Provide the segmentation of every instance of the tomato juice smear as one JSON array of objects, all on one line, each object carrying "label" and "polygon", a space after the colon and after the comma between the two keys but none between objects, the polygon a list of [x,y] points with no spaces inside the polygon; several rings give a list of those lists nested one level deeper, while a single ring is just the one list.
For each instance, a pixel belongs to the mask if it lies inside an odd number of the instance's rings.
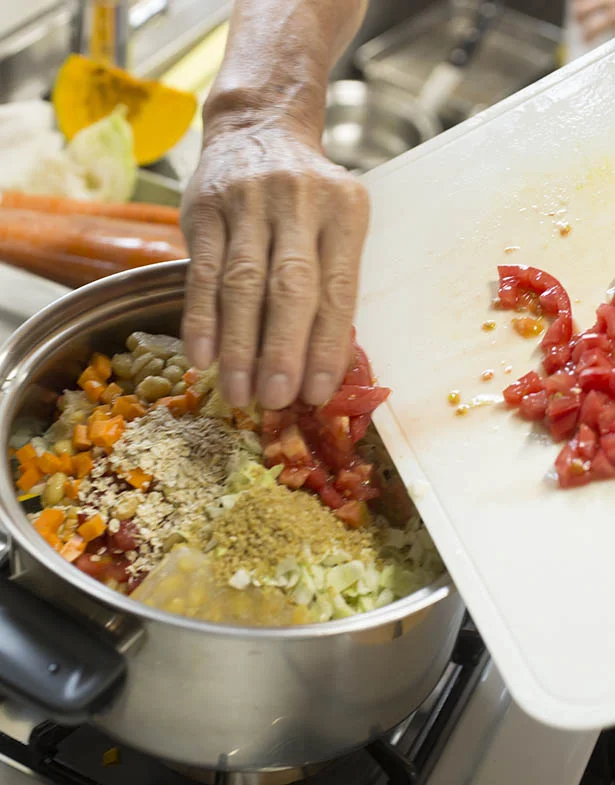
[{"label": "tomato juice smear", "polygon": [[568,441],[554,461],[560,488],[576,487],[597,480],[615,478],[615,300],[601,304],[597,310],[597,320],[594,326],[574,335],[570,298],[559,281],[548,273],[532,267],[505,265],[499,267],[499,293],[501,308],[517,309],[527,293],[537,298],[543,313],[555,318],[541,341],[543,356],[542,366],[547,376],[541,377],[534,371],[530,371],[504,390],[504,399],[510,405],[518,408],[519,414],[527,420],[541,422],[547,427],[556,442]]},{"label": "tomato juice smear", "polygon": [[367,503],[379,495],[373,475],[373,465],[365,461],[357,450],[356,445],[365,435],[370,424],[373,411],[389,397],[390,389],[375,386],[368,358],[357,342],[353,331],[353,361],[338,391],[329,402],[322,407],[309,406],[299,401],[282,411],[264,411],[262,421],[261,436],[266,466],[284,465],[278,481],[294,490],[302,488],[319,495],[323,503],[334,511],[347,526],[359,528],[370,520]]}]

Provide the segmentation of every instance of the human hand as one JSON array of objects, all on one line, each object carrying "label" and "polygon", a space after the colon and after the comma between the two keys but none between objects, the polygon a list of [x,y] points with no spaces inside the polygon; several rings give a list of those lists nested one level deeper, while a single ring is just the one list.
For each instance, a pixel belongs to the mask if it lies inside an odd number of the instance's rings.
[{"label": "human hand", "polygon": [[587,42],[591,42],[604,32],[615,32],[615,0],[575,0],[574,9],[575,17],[583,29],[584,37]]},{"label": "human hand", "polygon": [[239,118],[216,118],[207,128],[200,163],[183,199],[182,224],[191,256],[182,329],[188,356],[197,367],[206,368],[218,355],[221,391],[232,407],[246,407],[255,393],[263,408],[280,409],[292,403],[300,393],[305,402],[316,405],[326,402],[337,389],[348,364],[361,253],[368,225],[369,207],[366,190],[354,177],[322,156],[319,137],[287,119],[262,117],[246,119],[245,113]]}]

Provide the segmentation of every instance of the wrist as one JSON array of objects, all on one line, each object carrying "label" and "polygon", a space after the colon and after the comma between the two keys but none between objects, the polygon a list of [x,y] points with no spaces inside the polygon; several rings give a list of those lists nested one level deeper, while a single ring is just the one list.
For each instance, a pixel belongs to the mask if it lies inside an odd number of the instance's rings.
[{"label": "wrist", "polygon": [[320,145],[324,125],[326,89],[310,92],[297,90],[287,92],[269,88],[255,89],[244,87],[215,86],[205,102],[203,109],[204,140],[209,140],[221,134],[248,129],[259,129],[271,127],[283,128],[305,140],[309,144]]}]

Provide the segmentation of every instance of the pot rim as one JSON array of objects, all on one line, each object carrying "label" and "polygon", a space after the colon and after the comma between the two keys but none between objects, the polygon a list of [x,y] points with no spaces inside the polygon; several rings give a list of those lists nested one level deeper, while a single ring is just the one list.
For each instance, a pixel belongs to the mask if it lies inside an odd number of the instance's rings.
[{"label": "pot rim", "polygon": [[[11,552],[15,542],[41,565],[47,567],[58,577],[94,600],[130,616],[193,631],[222,637],[258,640],[307,640],[366,631],[400,621],[444,599],[456,590],[449,575],[446,571],[433,583],[396,602],[375,610],[358,614],[349,618],[292,627],[245,627],[192,619],[156,609],[113,590],[70,565],[40,537],[28,520],[17,499],[6,449],[0,471],[0,528],[4,527],[9,535]],[[119,273],[99,280],[65,294],[44,308],[21,325],[11,336],[0,350],[0,367],[15,345],[31,334],[37,339],[36,347],[40,352],[48,341],[48,337],[40,337],[52,316],[62,312],[66,305],[94,294],[113,290],[127,281],[161,278],[166,279],[185,274],[189,259],[156,264]],[[0,437],[6,446],[10,437],[10,428],[26,375],[12,368],[0,384]],[[36,353],[32,362],[34,368],[37,363]],[[99,300],[104,303],[108,299],[103,296]],[[22,364],[23,354],[17,362]]]}]

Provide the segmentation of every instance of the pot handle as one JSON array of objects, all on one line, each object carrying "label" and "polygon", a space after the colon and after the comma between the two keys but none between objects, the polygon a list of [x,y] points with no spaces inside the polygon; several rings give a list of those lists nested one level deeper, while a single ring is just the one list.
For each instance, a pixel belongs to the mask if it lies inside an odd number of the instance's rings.
[{"label": "pot handle", "polygon": [[46,718],[68,726],[80,724],[107,707],[122,686],[126,672],[125,659],[100,632],[82,621],[78,621],[3,576],[0,580],[0,692],[27,704],[44,714]]}]

